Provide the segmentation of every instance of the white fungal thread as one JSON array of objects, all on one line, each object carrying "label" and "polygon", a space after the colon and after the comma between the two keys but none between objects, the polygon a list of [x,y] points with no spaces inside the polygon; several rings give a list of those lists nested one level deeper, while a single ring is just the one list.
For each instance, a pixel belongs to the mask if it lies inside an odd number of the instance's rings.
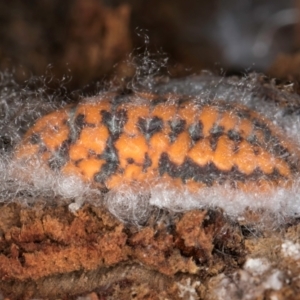
[{"label": "white fungal thread", "polygon": [[[0,111],[3,117],[0,126],[3,138],[9,135],[10,139],[10,147],[5,148],[6,143],[2,141],[2,150],[0,160],[1,201],[11,201],[17,198],[27,201],[32,201],[41,195],[56,196],[76,202],[71,207],[74,212],[85,201],[98,199],[98,203],[105,203],[110,211],[122,220],[130,220],[138,223],[147,218],[152,206],[154,206],[172,211],[183,211],[195,208],[220,207],[229,215],[233,217],[238,217],[248,208],[255,210],[265,210],[277,215],[280,221],[289,216],[294,217],[300,215],[300,183],[297,178],[289,189],[275,187],[272,193],[264,195],[239,191],[231,191],[224,195],[224,188],[217,187],[200,189],[198,193],[191,193],[185,189],[177,191],[159,182],[152,185],[145,191],[136,187],[126,186],[110,190],[107,194],[102,194],[88,184],[83,183],[77,176],[66,177],[59,172],[50,172],[42,168],[38,163],[32,170],[29,181],[16,179],[15,174],[24,172],[25,165],[17,165],[11,158],[12,148],[19,142],[24,131],[23,123],[31,123],[39,116],[58,107],[57,103],[43,93],[35,94],[28,90],[22,89],[16,84],[10,85],[13,80],[10,76],[2,74],[2,81],[0,97]],[[236,101],[258,111],[272,119],[275,125],[280,126],[286,135],[298,145],[300,144],[299,134],[300,124],[297,113],[286,114],[285,109],[278,108],[275,102],[263,102],[261,96],[270,92],[286,99],[292,98],[293,103],[300,102],[298,95],[280,91],[273,87],[265,87],[260,84],[259,77],[254,75],[240,79],[235,79],[215,77],[209,74],[202,75],[184,79],[172,80],[163,84],[153,82],[145,84],[153,93],[160,94],[176,93],[178,95],[188,95],[207,100],[221,99],[232,103]],[[31,114],[35,109],[35,115]],[[12,120],[17,117],[16,122]]]}]

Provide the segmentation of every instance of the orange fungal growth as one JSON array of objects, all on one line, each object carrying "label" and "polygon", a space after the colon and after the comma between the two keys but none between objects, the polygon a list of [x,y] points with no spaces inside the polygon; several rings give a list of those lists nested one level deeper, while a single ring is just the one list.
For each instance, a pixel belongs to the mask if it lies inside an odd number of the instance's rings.
[{"label": "orange fungal growth", "polygon": [[194,98],[183,99],[175,96],[158,96],[133,92],[125,95],[114,93],[108,93],[98,97],[83,100],[76,106],[63,108],[39,119],[27,133],[16,150],[15,158],[25,163],[34,157],[49,169],[55,170],[67,175],[76,175],[96,187],[107,189],[117,188],[122,183],[138,182],[141,184],[154,182],[165,182],[176,187],[185,187],[193,192],[204,187],[225,185],[251,192],[252,188],[263,191],[276,186],[289,186],[299,172],[299,152],[297,147],[287,140],[277,127],[264,117],[244,106],[217,100],[208,102],[201,101]]}]

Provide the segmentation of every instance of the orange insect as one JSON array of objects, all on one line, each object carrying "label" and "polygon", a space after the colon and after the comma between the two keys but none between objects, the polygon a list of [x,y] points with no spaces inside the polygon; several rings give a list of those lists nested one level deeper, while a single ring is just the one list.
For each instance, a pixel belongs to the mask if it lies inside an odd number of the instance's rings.
[{"label": "orange insect", "polygon": [[75,106],[66,107],[42,117],[26,134],[22,142],[16,149],[16,158],[26,163],[32,159],[37,159],[52,170],[57,170],[67,175],[74,174],[103,190],[116,188],[123,183],[137,182],[141,183],[164,182],[179,187],[185,187],[194,192],[203,187],[225,185],[244,190],[267,190],[275,186],[288,187],[299,173],[299,151],[271,122],[256,112],[242,105],[217,101],[202,101],[193,97],[182,97],[171,94],[162,96],[132,92],[127,94],[107,93],[97,97],[85,99]]}]

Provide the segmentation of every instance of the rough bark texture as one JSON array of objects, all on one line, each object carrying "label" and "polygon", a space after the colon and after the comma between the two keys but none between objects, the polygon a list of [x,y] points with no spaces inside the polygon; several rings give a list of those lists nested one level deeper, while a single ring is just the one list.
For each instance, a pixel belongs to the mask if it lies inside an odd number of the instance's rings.
[{"label": "rough bark texture", "polygon": [[59,204],[50,206],[36,204],[34,207],[23,207],[17,203],[1,206],[0,213],[1,246],[0,263],[1,289],[3,293],[12,299],[25,299],[45,297],[68,297],[81,293],[94,291],[107,299],[115,299],[124,293],[124,299],[129,299],[129,291],[139,290],[138,295],[145,293],[153,293],[157,296],[164,292],[167,297],[178,297],[178,287],[176,283],[188,278],[202,281],[227,269],[237,269],[245,260],[244,239],[238,226],[227,221],[221,212],[211,212],[196,210],[174,216],[164,213],[159,222],[149,221],[145,226],[139,227],[119,222],[103,208],[87,205],[77,211],[75,215],[68,211],[68,207]]}]

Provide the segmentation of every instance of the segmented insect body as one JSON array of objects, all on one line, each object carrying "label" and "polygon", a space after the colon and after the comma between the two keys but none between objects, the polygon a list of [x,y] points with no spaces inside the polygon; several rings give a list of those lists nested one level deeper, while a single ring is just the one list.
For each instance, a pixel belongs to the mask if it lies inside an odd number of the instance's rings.
[{"label": "segmented insect body", "polygon": [[58,170],[67,175],[74,174],[102,189],[116,188],[123,183],[137,182],[141,183],[162,182],[179,187],[186,187],[193,192],[203,187],[223,185],[244,190],[265,190],[277,186],[288,186],[299,172],[299,150],[289,142],[272,123],[262,116],[246,107],[241,105],[219,101],[206,102],[192,97],[181,98],[173,94],[162,96],[132,93],[126,95],[107,93],[97,97],[85,99],[75,106],[61,109],[39,119],[26,134],[23,141],[16,149],[16,158],[26,163],[32,159],[38,160],[51,169]]}]

